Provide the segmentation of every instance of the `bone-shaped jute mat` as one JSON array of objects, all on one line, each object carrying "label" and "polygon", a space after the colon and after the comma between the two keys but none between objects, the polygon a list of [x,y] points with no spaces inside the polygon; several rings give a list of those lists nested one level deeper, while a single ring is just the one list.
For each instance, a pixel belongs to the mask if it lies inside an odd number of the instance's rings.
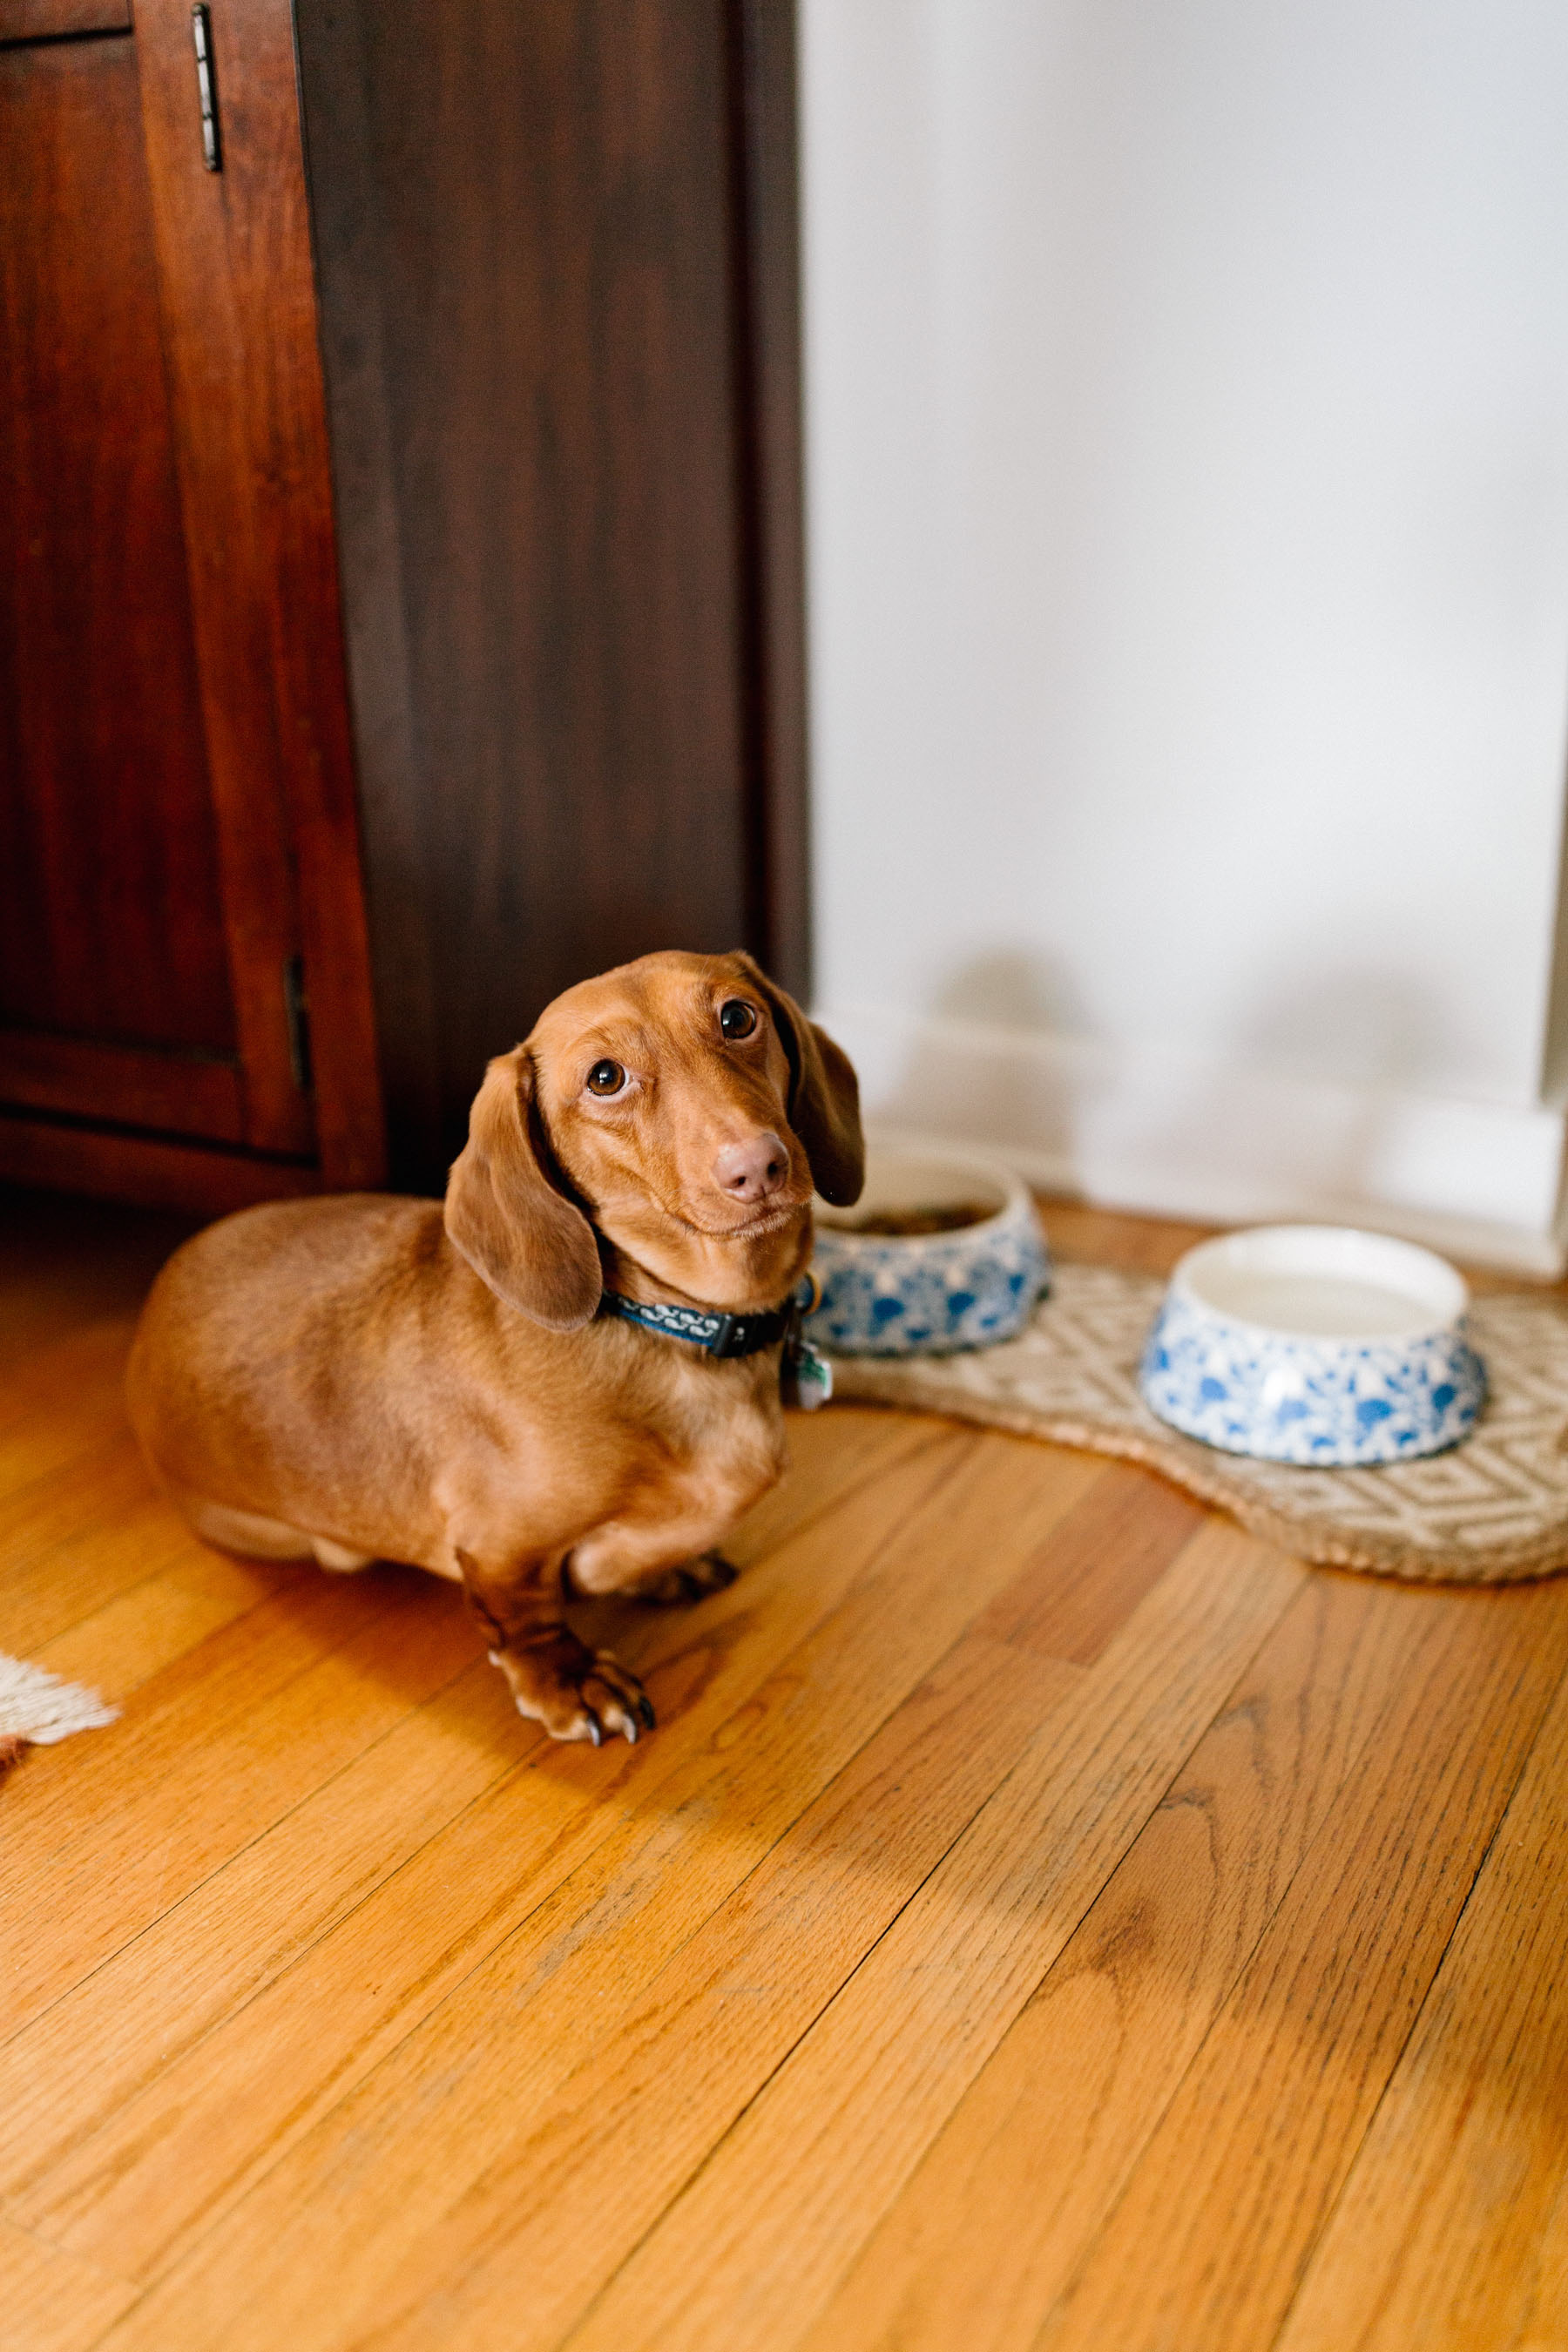
[{"label": "bone-shaped jute mat", "polygon": [[1213,1450],[1166,1427],[1141,1402],[1135,1379],[1144,1340],[1165,1285],[1159,1277],[1058,1261],[1050,1295],[1019,1339],[972,1353],[926,1359],[836,1358],[837,1395],[957,1416],[1029,1436],[1140,1461],[1233,1517],[1252,1532],[1310,1561],[1406,1578],[1482,1584],[1540,1577],[1568,1568],[1568,1316],[1553,1300],[1510,1294],[1472,1301],[1468,1331],[1489,1370],[1489,1400],[1471,1435],[1450,1452],[1404,1464],[1365,1468],[1312,1469],[1270,1464]]}]

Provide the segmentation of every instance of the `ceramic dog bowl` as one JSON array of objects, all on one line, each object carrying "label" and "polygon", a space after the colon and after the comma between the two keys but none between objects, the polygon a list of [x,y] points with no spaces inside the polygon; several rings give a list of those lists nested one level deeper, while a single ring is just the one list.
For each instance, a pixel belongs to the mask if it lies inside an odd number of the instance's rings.
[{"label": "ceramic dog bowl", "polygon": [[[1048,1256],[1034,1204],[1025,1185],[1005,1166],[964,1153],[871,1146],[863,1198],[850,1210],[817,1203],[815,1270],[823,1286],[822,1298],[806,1328],[814,1343],[836,1354],[910,1355],[980,1348],[1016,1335],[1048,1283]],[[855,1231],[866,1218],[901,1217],[962,1207],[981,1210],[980,1218],[948,1230],[893,1234]]]},{"label": "ceramic dog bowl", "polygon": [[1367,1465],[1408,1459],[1452,1446],[1472,1427],[1485,1396],[1485,1369],[1465,1339],[1467,1285],[1447,1262],[1415,1245],[1354,1229],[1284,1225],[1226,1235],[1202,1244],[1180,1260],[1147,1343],[1139,1378],[1143,1400],[1161,1420],[1215,1447],[1277,1461],[1314,1465]]}]

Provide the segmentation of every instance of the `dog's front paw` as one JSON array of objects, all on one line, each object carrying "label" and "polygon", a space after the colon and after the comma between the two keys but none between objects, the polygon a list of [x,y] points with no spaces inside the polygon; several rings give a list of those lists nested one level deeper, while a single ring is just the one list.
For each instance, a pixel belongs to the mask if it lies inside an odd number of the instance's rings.
[{"label": "dog's front paw", "polygon": [[667,1571],[637,1588],[637,1599],[661,1606],[690,1605],[734,1583],[741,1570],[717,1552],[710,1552]]},{"label": "dog's front paw", "polygon": [[594,1652],[563,1626],[490,1650],[489,1656],[508,1678],[520,1714],[541,1722],[552,1738],[564,1741],[587,1740],[599,1747],[605,1737],[618,1734],[636,1745],[641,1730],[655,1727],[655,1711],[639,1681],[607,1652]]}]

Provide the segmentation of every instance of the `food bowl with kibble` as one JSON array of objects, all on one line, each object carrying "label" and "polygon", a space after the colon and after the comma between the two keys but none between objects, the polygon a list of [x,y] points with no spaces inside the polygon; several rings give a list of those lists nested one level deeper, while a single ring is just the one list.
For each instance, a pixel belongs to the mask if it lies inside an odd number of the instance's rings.
[{"label": "food bowl with kibble", "polygon": [[1279,1226],[1226,1234],[1189,1252],[1177,1265],[1142,1356],[1139,1386],[1148,1408],[1175,1429],[1220,1449],[1306,1467],[1377,1465],[1415,1458],[1453,1446],[1470,1432],[1486,1397],[1485,1368],[1466,1338],[1468,1288],[1458,1271],[1427,1249],[1382,1234],[1339,1227]]},{"label": "food bowl with kibble", "polygon": [[1017,1336],[1048,1286],[1048,1257],[1036,1207],[1026,1187],[1005,1164],[967,1150],[877,1139],[868,1147],[866,1184],[860,1200],[847,1210],[816,1202],[814,1270],[823,1286],[820,1303],[806,1326],[808,1338],[829,1354],[904,1356],[979,1349]]}]

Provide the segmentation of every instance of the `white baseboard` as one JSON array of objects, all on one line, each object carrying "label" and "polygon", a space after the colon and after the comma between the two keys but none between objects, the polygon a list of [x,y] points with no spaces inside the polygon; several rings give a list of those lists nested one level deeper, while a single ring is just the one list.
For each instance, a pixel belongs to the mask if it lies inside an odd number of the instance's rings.
[{"label": "white baseboard", "polygon": [[1035,1183],[1113,1208],[1224,1223],[1298,1219],[1359,1223],[1401,1234],[1470,1261],[1555,1278],[1568,1263],[1562,1217],[1564,1113],[1375,1088],[1330,1085],[1173,1054],[1134,1053],[1048,1034],[900,1015],[878,1008],[827,1004],[816,1015],[857,1063],[868,1119],[904,1131],[988,1147]]}]

